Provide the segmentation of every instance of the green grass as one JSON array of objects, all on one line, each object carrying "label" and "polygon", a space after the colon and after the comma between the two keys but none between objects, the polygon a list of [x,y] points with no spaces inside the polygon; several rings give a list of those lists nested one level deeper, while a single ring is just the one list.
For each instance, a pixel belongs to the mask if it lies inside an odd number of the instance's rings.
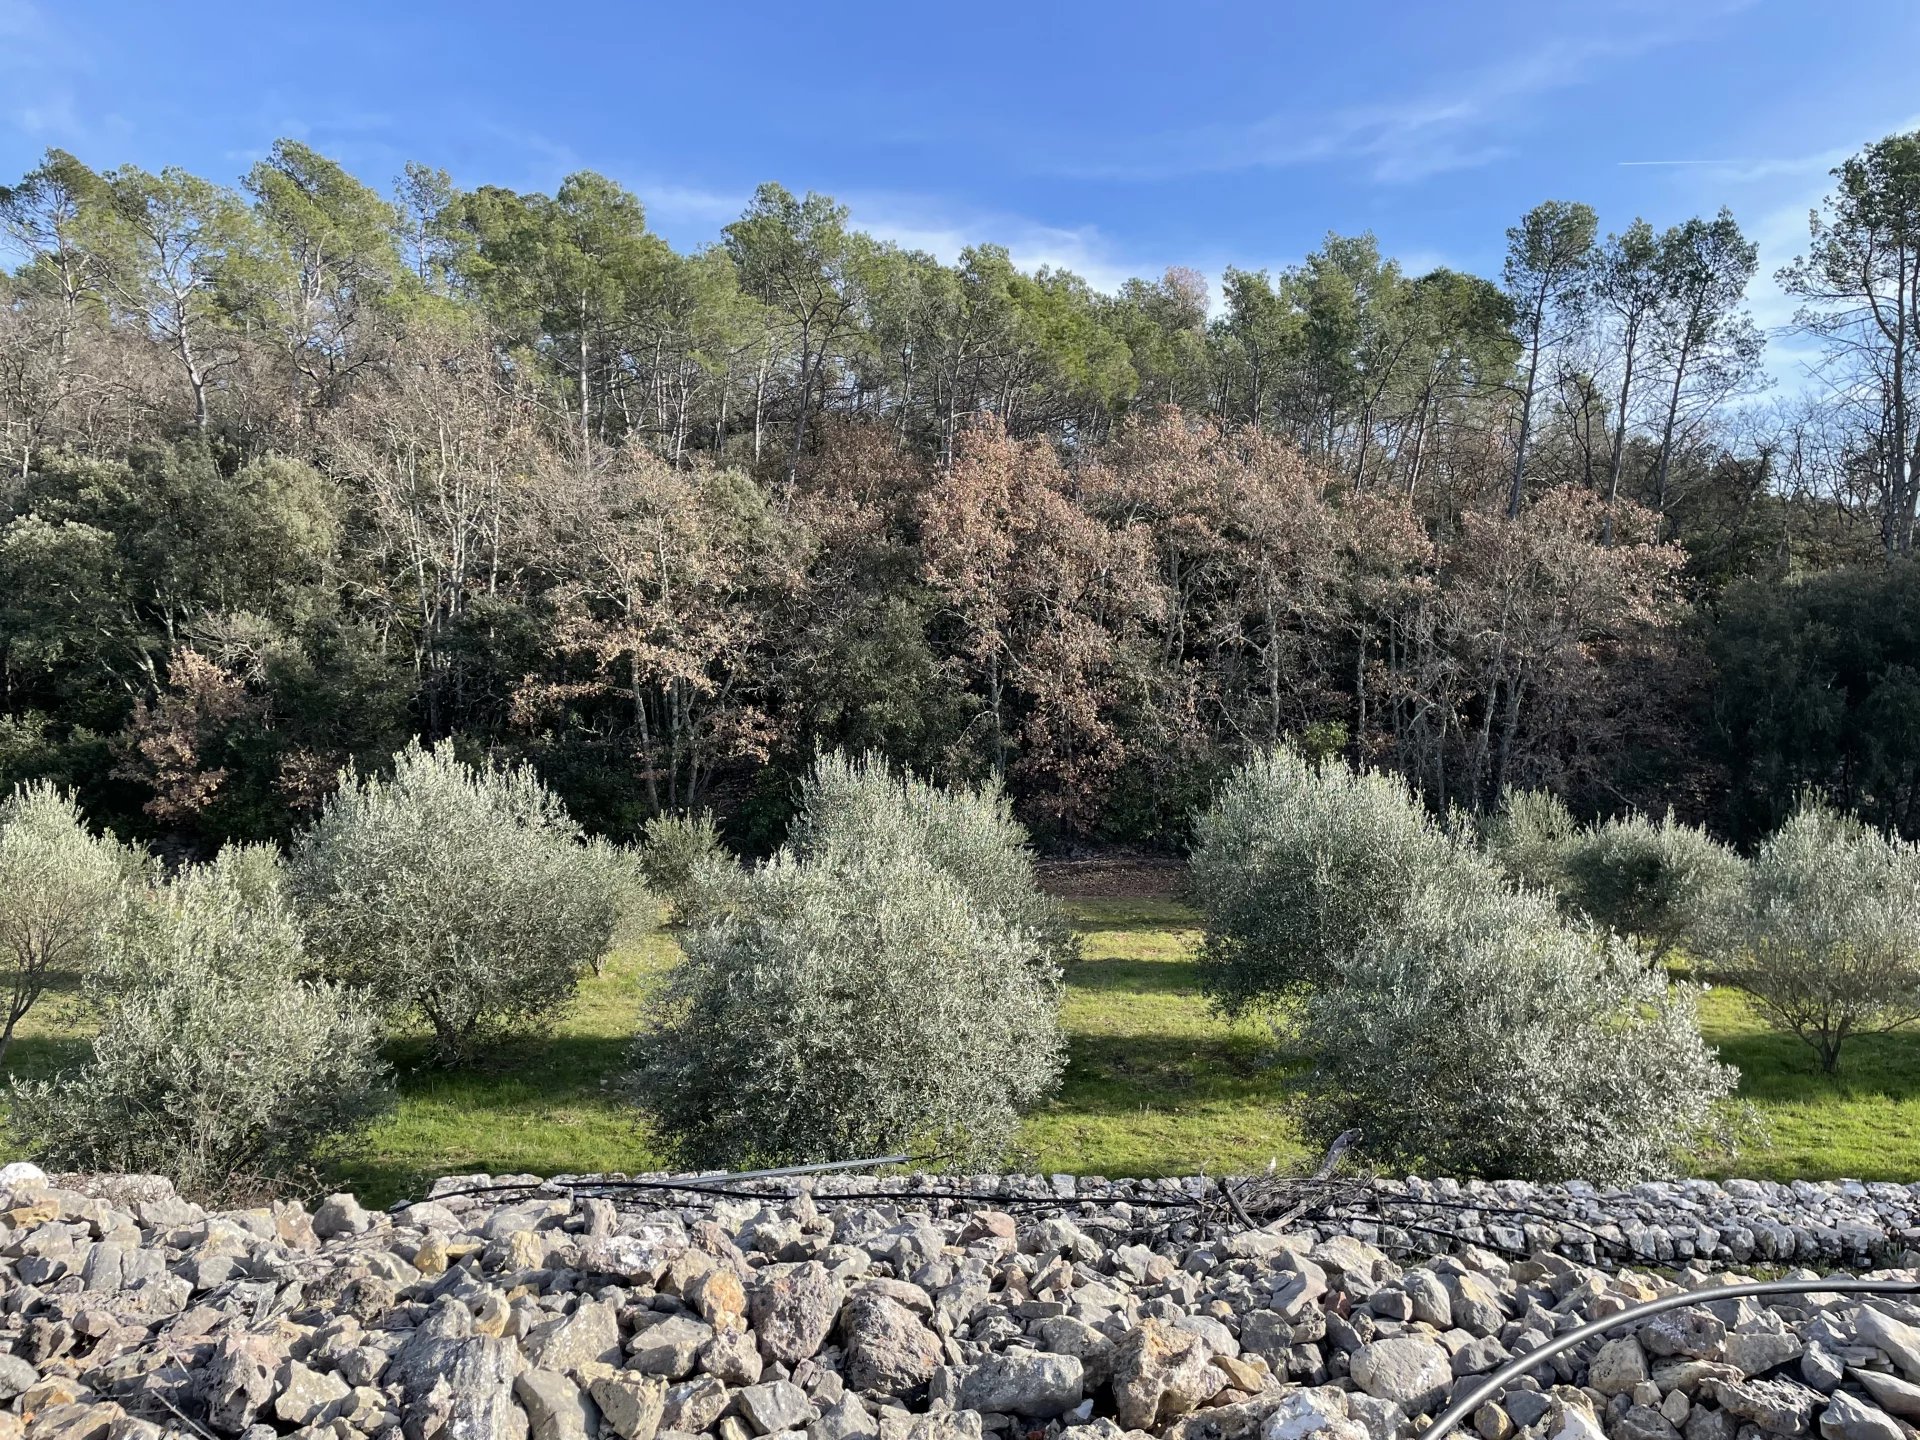
[{"label": "green grass", "polygon": [[[1067,902],[1084,940],[1085,958],[1069,976],[1062,1018],[1071,1051],[1058,1098],[1026,1120],[1013,1163],[1047,1172],[1116,1175],[1246,1172],[1300,1157],[1302,1148],[1284,1106],[1292,1074],[1261,1025],[1218,1020],[1199,994],[1192,954],[1198,937],[1192,912],[1172,900],[1087,899]],[[395,1112],[346,1154],[328,1159],[325,1178],[379,1203],[423,1192],[433,1176],[474,1171],[553,1173],[656,1168],[660,1162],[635,1111],[613,1089],[647,989],[678,957],[672,938],[658,935],[587,980],[553,1034],[500,1049],[480,1065],[449,1071],[427,1066],[418,1040],[395,1043],[400,1096]],[[1807,1048],[1764,1027],[1740,992],[1717,986],[1703,998],[1705,1036],[1743,1073],[1741,1092],[1765,1121],[1771,1143],[1742,1151],[1728,1173],[1777,1178],[1920,1178],[1920,1034],[1859,1038],[1848,1044],[1839,1077],[1822,1076]],[[57,1000],[28,1019],[8,1065],[16,1074],[45,1075],[85,1059],[83,1017]]]},{"label": "green grass", "polygon": [[1740,1095],[1757,1109],[1767,1132],[1763,1143],[1748,1146],[1723,1171],[1759,1178],[1843,1178],[1908,1181],[1920,1178],[1920,1031],[1856,1037],[1846,1042],[1837,1076],[1822,1075],[1812,1050],[1793,1037],[1767,1028],[1743,992],[1716,985],[1702,998],[1702,1033],[1741,1074]]},{"label": "green grass", "polygon": [[1191,953],[1199,938],[1191,911],[1172,901],[1088,899],[1068,903],[1084,940],[1084,960],[1071,971],[1062,1016],[1071,1055],[1061,1090],[1054,1103],[1028,1118],[1020,1138],[1027,1163],[1042,1171],[1117,1176],[1244,1172],[1299,1152],[1295,1130],[1279,1102],[1289,1076],[1275,1065],[1273,1039],[1265,1028],[1249,1022],[1230,1026],[1214,1015],[1200,995]]}]

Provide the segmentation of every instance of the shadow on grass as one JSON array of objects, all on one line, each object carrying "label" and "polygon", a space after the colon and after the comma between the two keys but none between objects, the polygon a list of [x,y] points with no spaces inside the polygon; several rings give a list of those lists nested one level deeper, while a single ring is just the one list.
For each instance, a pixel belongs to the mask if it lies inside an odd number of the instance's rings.
[{"label": "shadow on grass", "polygon": [[1190,961],[1182,957],[1163,960],[1121,959],[1088,960],[1071,969],[1067,976],[1070,990],[1078,992],[1177,995],[1200,997],[1199,972]]},{"label": "shadow on grass", "polygon": [[1883,1099],[1896,1102],[1920,1099],[1920,1038],[1906,1034],[1856,1036],[1845,1042],[1836,1075],[1821,1072],[1814,1051],[1790,1034],[1761,1030],[1714,1035],[1707,1035],[1725,1062],[1740,1068],[1740,1096],[1757,1101],[1806,1104]]},{"label": "shadow on grass", "polygon": [[393,1043],[388,1049],[401,1096],[412,1099],[483,1101],[488,1104],[543,1105],[574,1099],[605,1097],[611,1087],[601,1082],[614,1081],[627,1069],[631,1041],[626,1037],[551,1035],[513,1040],[487,1050],[458,1066],[434,1064],[427,1041],[410,1039]]},{"label": "shadow on grass", "polygon": [[1233,1036],[1211,1039],[1076,1036],[1073,1040],[1063,1088],[1066,1094],[1112,1085],[1151,1090],[1167,1096],[1223,1085],[1273,1084],[1297,1066],[1262,1039],[1250,1036]]},{"label": "shadow on grass", "polygon": [[1090,897],[1063,900],[1061,904],[1075,929],[1083,933],[1123,930],[1187,930],[1200,928],[1201,918],[1192,906],[1177,899],[1158,897]]},{"label": "shadow on grass", "polygon": [[29,1034],[17,1036],[7,1056],[5,1069],[9,1077],[22,1079],[45,1079],[86,1063],[92,1056],[90,1037],[71,1034]]}]

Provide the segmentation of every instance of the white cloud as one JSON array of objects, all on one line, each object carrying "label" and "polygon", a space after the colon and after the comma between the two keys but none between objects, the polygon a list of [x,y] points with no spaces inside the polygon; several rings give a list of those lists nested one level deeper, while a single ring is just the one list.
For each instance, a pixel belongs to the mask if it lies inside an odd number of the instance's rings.
[{"label": "white cloud", "polygon": [[705,223],[718,227],[739,218],[752,198],[749,192],[720,191],[668,182],[630,181],[628,186],[642,201],[651,220],[663,219],[692,223]]},{"label": "white cloud", "polygon": [[1684,190],[1691,202],[1706,211],[1728,204],[1758,251],[1758,268],[1747,294],[1748,307],[1756,323],[1769,334],[1766,364],[1781,391],[1802,392],[1821,385],[1816,366],[1826,351],[1792,328],[1798,300],[1779,285],[1777,273],[1807,251],[1810,212],[1818,209],[1832,187],[1831,171],[1865,144],[1884,135],[1920,128],[1920,114],[1897,119],[1862,133],[1856,141],[1791,155],[1746,159],[1661,162],[1685,176]]},{"label": "white cloud", "polygon": [[[1657,24],[1635,30],[1619,23],[1610,34],[1559,37],[1394,103],[1275,113],[1250,123],[1210,125],[1129,142],[1126,153],[1073,170],[1090,178],[1151,180],[1198,174],[1336,162],[1360,163],[1377,182],[1405,182],[1489,164],[1511,153],[1510,139],[1538,98],[1594,80],[1610,63],[1628,60],[1688,38],[1695,26]],[[1695,22],[1720,18],[1746,6],[1749,0],[1728,0],[1692,17]]]},{"label": "white cloud", "polygon": [[1156,277],[1179,259],[1169,256],[1151,261],[1125,255],[1094,225],[1063,226],[1003,212],[959,211],[934,198],[897,194],[863,195],[857,192],[844,197],[853,227],[905,249],[923,251],[952,264],[967,246],[988,243],[1004,246],[1016,267],[1030,272],[1045,266],[1073,271],[1097,290],[1110,293],[1133,277]]}]

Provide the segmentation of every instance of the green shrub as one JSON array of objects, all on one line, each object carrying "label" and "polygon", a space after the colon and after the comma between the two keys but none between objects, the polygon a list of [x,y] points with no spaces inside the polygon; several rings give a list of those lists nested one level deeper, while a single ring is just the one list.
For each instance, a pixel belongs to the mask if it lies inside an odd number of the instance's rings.
[{"label": "green shrub", "polygon": [[11,1088],[12,1139],[43,1163],[58,1169],[166,1173],[188,1194],[219,1199],[270,1189],[307,1169],[326,1148],[361,1130],[387,1099],[387,1071],[379,1052],[380,1030],[363,997],[336,985],[299,978],[306,964],[298,929],[265,852],[228,850],[209,866],[188,868],[127,912],[110,934],[88,986],[101,1020],[89,1063],[47,1082],[15,1081]]},{"label": "green shrub", "polygon": [[1229,1016],[1281,1002],[1338,978],[1340,964],[1370,935],[1397,925],[1400,911],[1430,878],[1455,868],[1467,851],[1427,816],[1402,780],[1388,774],[1352,770],[1340,759],[1312,762],[1290,747],[1278,747],[1251,760],[1227,780],[1196,825],[1189,884],[1204,915],[1206,931],[1200,957],[1202,986]]},{"label": "green shrub", "polygon": [[1814,1050],[1824,1072],[1836,1071],[1844,1042],[1852,1035],[1891,1031],[1920,1021],[1920,848],[1886,835],[1810,797],[1761,848],[1750,866],[1746,893],[1721,948],[1722,974],[1750,993],[1769,1024],[1793,1034]]},{"label": "green shrub", "polygon": [[741,887],[741,867],[724,844],[711,811],[703,810],[692,815],[660,814],[646,822],[639,862],[649,887],[668,902],[675,923],[692,925],[724,911],[736,900]]},{"label": "green shrub", "polygon": [[0,1029],[0,1061],[9,1053],[16,1027],[53,983],[83,976],[100,962],[108,936],[128,904],[145,862],[144,853],[90,833],[72,799],[47,783],[20,786],[0,804],[0,986],[6,1009]]},{"label": "green shrub", "polygon": [[560,803],[526,767],[468,767],[445,742],[429,751],[413,744],[397,756],[391,780],[343,773],[341,788],[293,847],[292,873],[309,947],[329,977],[364,988],[388,1011],[415,1013],[431,1025],[441,1059],[458,1059],[487,1039],[511,1031],[544,1029],[572,996],[584,971],[606,952],[630,888],[606,855],[588,850]]},{"label": "green shrub", "polygon": [[863,852],[919,854],[958,883],[976,909],[1031,938],[1049,964],[1062,967],[1077,957],[1077,941],[1061,906],[1039,888],[1026,830],[1013,816],[1010,803],[996,784],[942,788],[893,768],[878,754],[854,758],[835,752],[817,760],[802,785],[799,806],[788,830],[787,846],[798,858],[826,860]]},{"label": "green shrub", "polygon": [[1514,790],[1507,793],[1499,810],[1483,822],[1481,839],[1489,855],[1512,880],[1525,887],[1557,895],[1565,894],[1568,886],[1567,861],[1580,836],[1580,827],[1559,797],[1547,791]]},{"label": "green shrub", "polygon": [[1651,963],[1659,963],[1683,940],[1708,945],[1723,926],[1744,880],[1745,864],[1737,854],[1698,828],[1677,822],[1671,815],[1657,822],[1634,814],[1606,821],[1577,835],[1564,856],[1565,894],[1570,904],[1595,922],[1634,942]]},{"label": "green shrub", "polygon": [[686,936],[686,958],[649,1005],[649,1024],[637,1045],[634,1084],[664,1146],[685,1166],[724,1167],[859,1158],[890,1153],[938,1153],[945,1165],[989,1164],[1004,1150],[1022,1112],[1052,1090],[1064,1059],[1057,1019],[1058,990],[1036,941],[979,910],[961,884],[920,855],[865,852],[820,861],[782,855],[749,874],[735,912]]},{"label": "green shrub", "polygon": [[[1394,1165],[1491,1176],[1619,1178],[1668,1172],[1683,1154],[1714,1138],[1713,1123],[1735,1077],[1701,1041],[1690,994],[1651,974],[1613,937],[1566,923],[1545,889],[1512,889],[1490,857],[1432,820],[1402,782],[1281,749],[1255,759],[1229,782],[1199,826],[1194,881],[1209,920],[1203,958],[1208,989],[1229,1013],[1277,1002],[1288,1037],[1314,1064],[1302,1115],[1307,1135],[1323,1142],[1357,1127],[1372,1158]],[[1538,858],[1571,828],[1552,803],[1527,801],[1505,835]]]},{"label": "green shrub", "polygon": [[1502,892],[1471,882],[1432,885],[1399,911],[1397,924],[1372,934],[1342,967],[1342,982],[1309,995],[1297,1028],[1315,1059],[1303,1129],[1322,1144],[1350,1126],[1362,1129],[1368,1154],[1395,1167],[1441,1173],[1543,1180],[1576,1177],[1616,1183],[1672,1173],[1684,1157],[1714,1140],[1722,1101],[1731,1093],[1738,1073],[1717,1061],[1700,1035],[1691,991],[1652,974],[1615,938],[1564,924],[1543,894]]},{"label": "green shrub", "polygon": [[612,899],[614,918],[607,944],[591,963],[596,976],[604,974],[606,961],[613,953],[636,948],[660,927],[661,901],[648,884],[640,852],[594,836],[583,846],[585,865],[600,874]]}]

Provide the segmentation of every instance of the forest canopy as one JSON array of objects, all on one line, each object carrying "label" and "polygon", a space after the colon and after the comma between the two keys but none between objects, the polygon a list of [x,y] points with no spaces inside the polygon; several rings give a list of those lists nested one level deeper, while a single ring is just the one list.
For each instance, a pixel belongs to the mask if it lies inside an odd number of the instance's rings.
[{"label": "forest canopy", "polygon": [[998,776],[1043,841],[1175,843],[1221,776],[1277,740],[1401,772],[1431,806],[1490,811],[1511,788],[1548,788],[1584,814],[1671,807],[1743,843],[1773,828],[1808,786],[1910,835],[1920,831],[1920,596],[1912,559],[1920,473],[1920,135],[1896,135],[1845,161],[1784,284],[1825,360],[1818,394],[1767,396],[1762,336],[1744,307],[1758,252],[1725,210],[1664,229],[1551,200],[1514,222],[1500,276],[1406,272],[1367,235],[1334,236],[1290,268],[1132,279],[1111,292],[982,244],[948,262],[861,233],[831,198],[768,184],[710,246],[682,253],[649,229],[642,197],[586,171],[544,194],[475,187],[415,164],[386,191],[289,139],[231,185],[176,170],[96,169],[59,150],[0,196],[0,637],[0,787],[41,778],[76,787],[90,815],[182,854],[210,854],[223,840],[283,838],[319,811],[343,765],[374,771],[412,738],[537,771],[591,830],[628,839],[657,814],[715,809],[738,844],[771,845],[815,756],[870,751],[950,783]]}]

